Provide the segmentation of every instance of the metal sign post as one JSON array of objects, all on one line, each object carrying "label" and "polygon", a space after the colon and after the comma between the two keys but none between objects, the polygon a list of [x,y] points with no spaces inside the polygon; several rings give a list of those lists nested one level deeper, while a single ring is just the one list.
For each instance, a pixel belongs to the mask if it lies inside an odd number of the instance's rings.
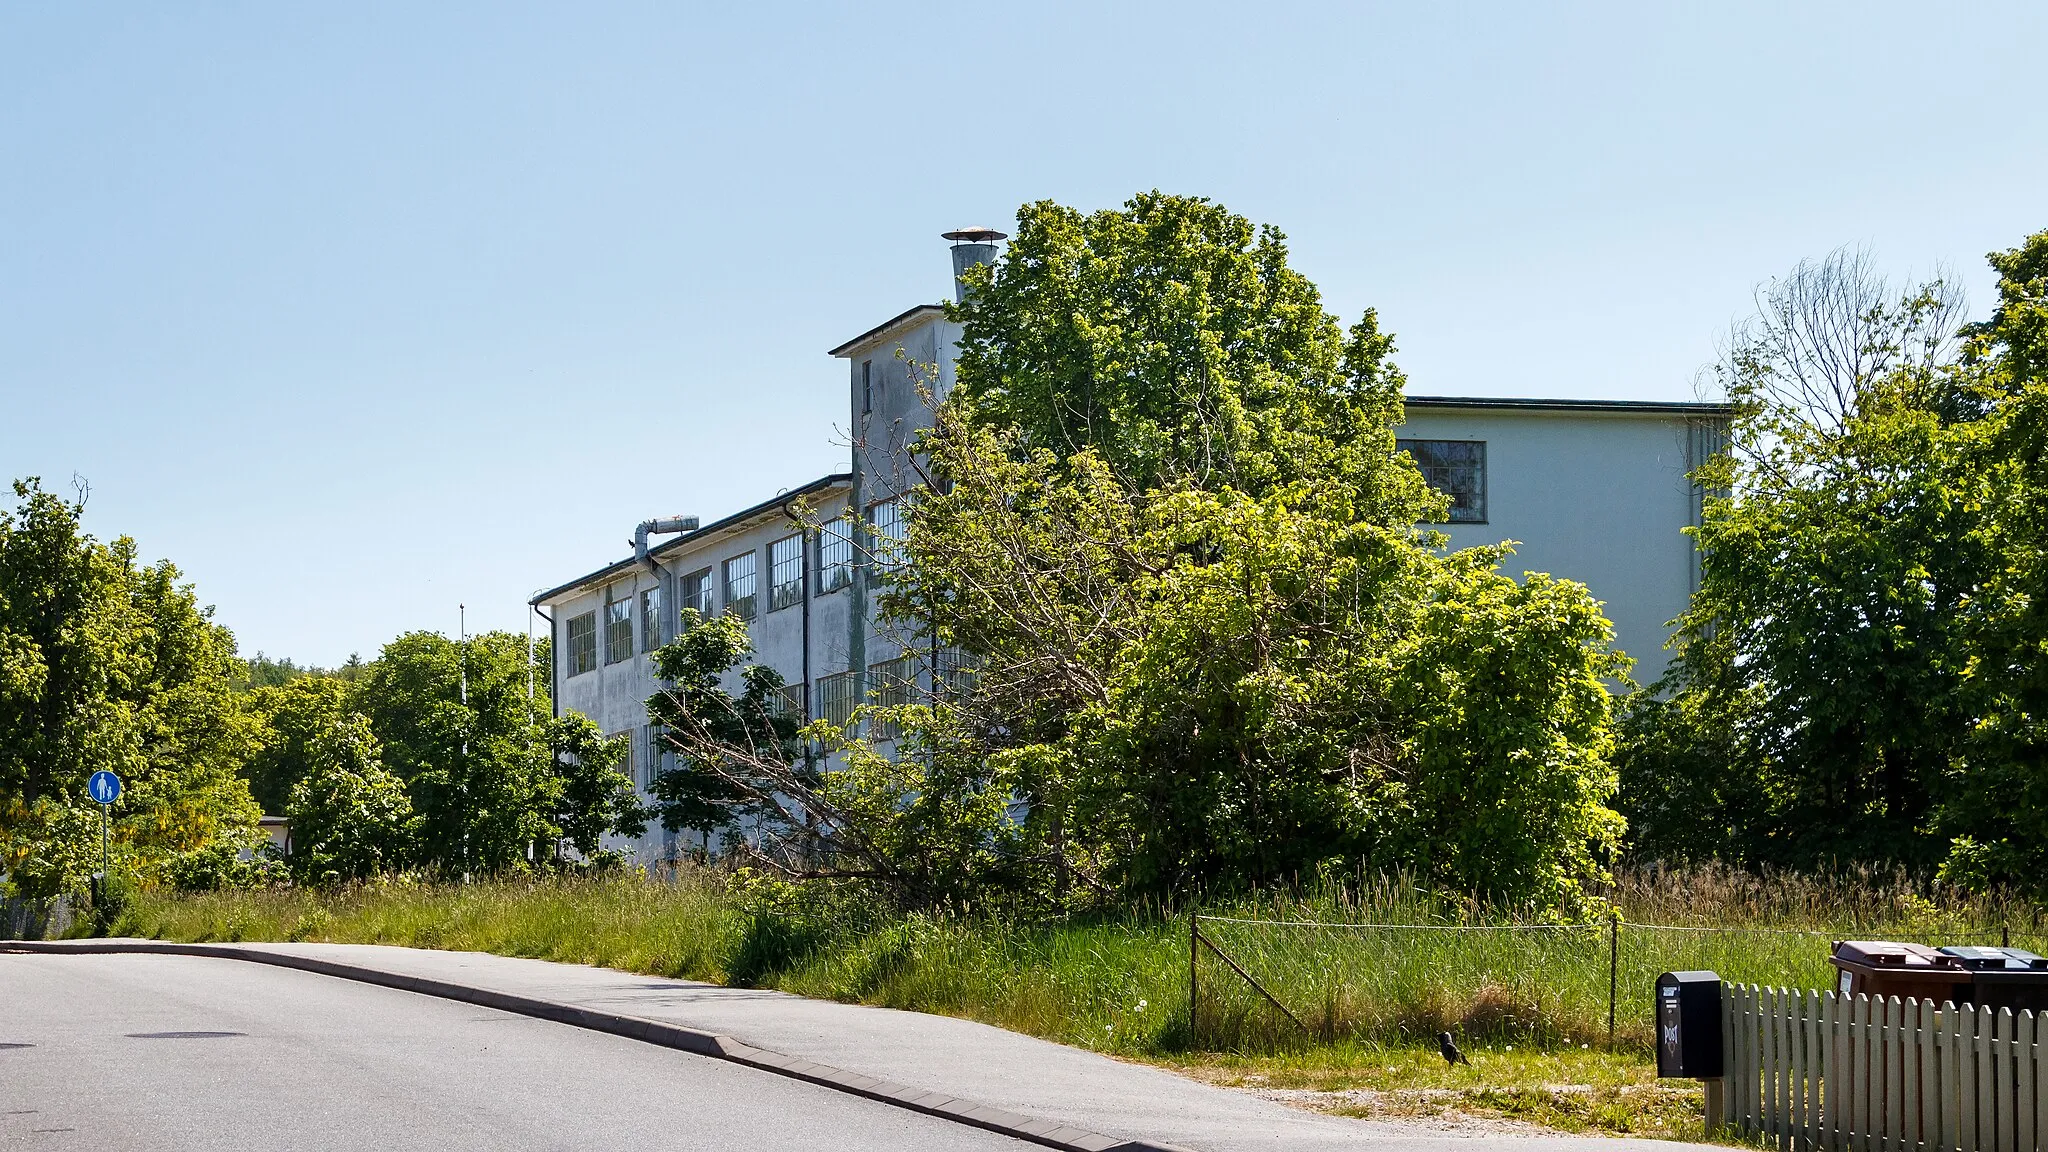
[{"label": "metal sign post", "polygon": [[109,866],[109,832],[111,804],[119,797],[122,787],[119,777],[111,771],[101,770],[92,774],[88,781],[87,789],[89,797],[102,806],[102,866],[98,878],[98,886],[94,894],[96,905],[103,905]]}]

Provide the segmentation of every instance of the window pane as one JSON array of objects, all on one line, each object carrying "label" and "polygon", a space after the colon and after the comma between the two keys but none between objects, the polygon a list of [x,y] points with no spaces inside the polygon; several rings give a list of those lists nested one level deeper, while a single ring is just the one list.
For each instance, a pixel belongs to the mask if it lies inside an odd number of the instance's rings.
[{"label": "window pane", "polygon": [[804,562],[804,536],[799,533],[772,542],[769,547],[770,573],[769,607],[771,611],[799,603],[803,594]]},{"label": "window pane", "polygon": [[611,664],[630,659],[633,654],[632,604],[630,600],[617,600],[606,605],[606,663]]},{"label": "window pane", "polygon": [[944,695],[956,699],[966,695],[972,690],[976,674],[976,667],[967,654],[957,648],[948,647],[941,650],[938,655],[938,666],[935,678],[937,687]]},{"label": "window pane", "polygon": [[784,684],[777,692],[777,697],[774,703],[777,711],[783,715],[802,722],[808,722],[804,697],[804,685],[799,682]]},{"label": "window pane", "polygon": [[594,670],[597,665],[596,654],[596,611],[591,611],[569,619],[567,623],[568,675],[573,676]]},{"label": "window pane", "polygon": [[850,584],[854,551],[853,522],[849,516],[842,516],[821,527],[819,539],[819,590],[821,594],[835,591]]},{"label": "window pane", "polygon": [[818,680],[820,718],[842,727],[848,723],[855,704],[853,696],[855,673],[848,671],[825,676]]},{"label": "window pane", "polygon": [[660,646],[663,627],[661,587],[657,586],[640,592],[640,604],[643,651],[651,651]]},{"label": "window pane", "polygon": [[1486,475],[1485,471],[1486,441],[1424,440],[1405,440],[1397,440],[1397,449],[1408,452],[1430,487],[1450,498],[1449,523],[1487,523]]},{"label": "window pane", "polygon": [[637,745],[630,731],[621,731],[608,738],[622,743],[624,755],[618,769],[637,784],[639,779],[639,766],[641,759]]},{"label": "window pane", "polygon": [[[880,708],[898,708],[909,705],[913,700],[917,667],[914,657],[907,655],[891,660],[869,666],[869,703]],[[902,736],[902,727],[894,717],[875,716],[870,734],[877,740],[895,740]]]},{"label": "window pane", "polygon": [[903,543],[905,536],[900,499],[892,499],[874,504],[870,510],[870,521],[874,537],[874,560],[879,566],[895,566],[903,561]]},{"label": "window pane", "polygon": [[750,552],[724,560],[723,569],[725,611],[748,621],[753,620],[756,614],[757,559],[755,553]]},{"label": "window pane", "polygon": [[714,592],[711,568],[705,568],[684,576],[680,583],[681,601],[678,608],[695,610],[701,618],[707,619],[713,614]]},{"label": "window pane", "polygon": [[664,730],[661,725],[651,724],[644,728],[646,748],[645,768],[641,777],[635,780],[636,785],[651,792],[659,775],[670,769],[670,752],[663,735]]}]

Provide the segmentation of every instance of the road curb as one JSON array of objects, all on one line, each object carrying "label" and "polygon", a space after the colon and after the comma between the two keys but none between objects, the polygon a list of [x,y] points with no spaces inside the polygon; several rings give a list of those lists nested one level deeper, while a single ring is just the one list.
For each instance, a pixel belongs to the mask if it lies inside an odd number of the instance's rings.
[{"label": "road curb", "polygon": [[755,1047],[723,1035],[664,1022],[318,958],[225,944],[191,944],[156,941],[81,940],[77,941],[0,941],[0,952],[56,954],[137,953],[225,958],[289,968],[462,1002],[615,1035],[743,1065],[893,1106],[1054,1148],[1082,1152],[1189,1152],[1178,1146],[1143,1140],[1126,1140],[1031,1117]]}]

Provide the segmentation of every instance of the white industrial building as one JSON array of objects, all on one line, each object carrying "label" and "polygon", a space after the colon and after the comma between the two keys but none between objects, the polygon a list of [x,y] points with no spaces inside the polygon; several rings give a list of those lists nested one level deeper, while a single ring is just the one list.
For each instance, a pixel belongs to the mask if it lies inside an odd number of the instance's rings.
[{"label": "white industrial building", "polygon": [[[848,362],[853,459],[847,472],[824,476],[715,521],[688,528],[678,521],[648,521],[635,536],[668,535],[628,557],[536,595],[531,604],[552,629],[554,705],[589,716],[604,732],[630,736],[632,775],[643,788],[662,764],[643,704],[657,689],[649,653],[675,636],[679,608],[738,613],[748,620],[757,659],[785,678],[792,711],[840,719],[868,694],[885,699],[928,679],[945,654],[903,649],[896,635],[876,619],[868,578],[871,559],[855,547],[851,516],[857,513],[884,538],[896,524],[904,482],[903,449],[929,418],[923,390],[948,391],[959,330],[939,305],[923,303],[830,351]],[[1509,571],[1539,571],[1584,582],[1604,602],[1621,648],[1636,659],[1635,678],[1647,684],[1663,670],[1669,621],[1683,611],[1698,580],[1697,556],[1684,528],[1698,523],[1702,495],[1687,475],[1725,439],[1728,413],[1724,406],[1694,403],[1410,397],[1400,439],[1435,487],[1452,494],[1451,522],[1440,526],[1456,547],[1517,540]],[[973,230],[952,233],[954,273],[994,258],[1000,234]],[[657,827],[635,850],[646,860],[674,851]]]}]

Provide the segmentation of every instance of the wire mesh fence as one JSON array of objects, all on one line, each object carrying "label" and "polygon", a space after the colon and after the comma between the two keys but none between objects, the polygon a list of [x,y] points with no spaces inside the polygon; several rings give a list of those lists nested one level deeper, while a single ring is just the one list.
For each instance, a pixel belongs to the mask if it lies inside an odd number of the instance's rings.
[{"label": "wire mesh fence", "polygon": [[[1220,1048],[1254,1050],[1347,1039],[1391,1043],[1427,1042],[1440,1032],[1502,1045],[1649,1048],[1653,1034],[1652,990],[1657,976],[1667,971],[1711,969],[1729,981],[1801,988],[1832,988],[1835,974],[1827,962],[1833,939],[1868,938],[1875,930],[1632,924],[1615,918],[1587,924],[1393,924],[1194,915],[1189,918],[1190,1017],[1198,1044]],[[1982,927],[1938,932],[1883,931],[1882,938],[1942,944],[2009,943],[2039,952],[2048,942],[2041,935]]]}]

